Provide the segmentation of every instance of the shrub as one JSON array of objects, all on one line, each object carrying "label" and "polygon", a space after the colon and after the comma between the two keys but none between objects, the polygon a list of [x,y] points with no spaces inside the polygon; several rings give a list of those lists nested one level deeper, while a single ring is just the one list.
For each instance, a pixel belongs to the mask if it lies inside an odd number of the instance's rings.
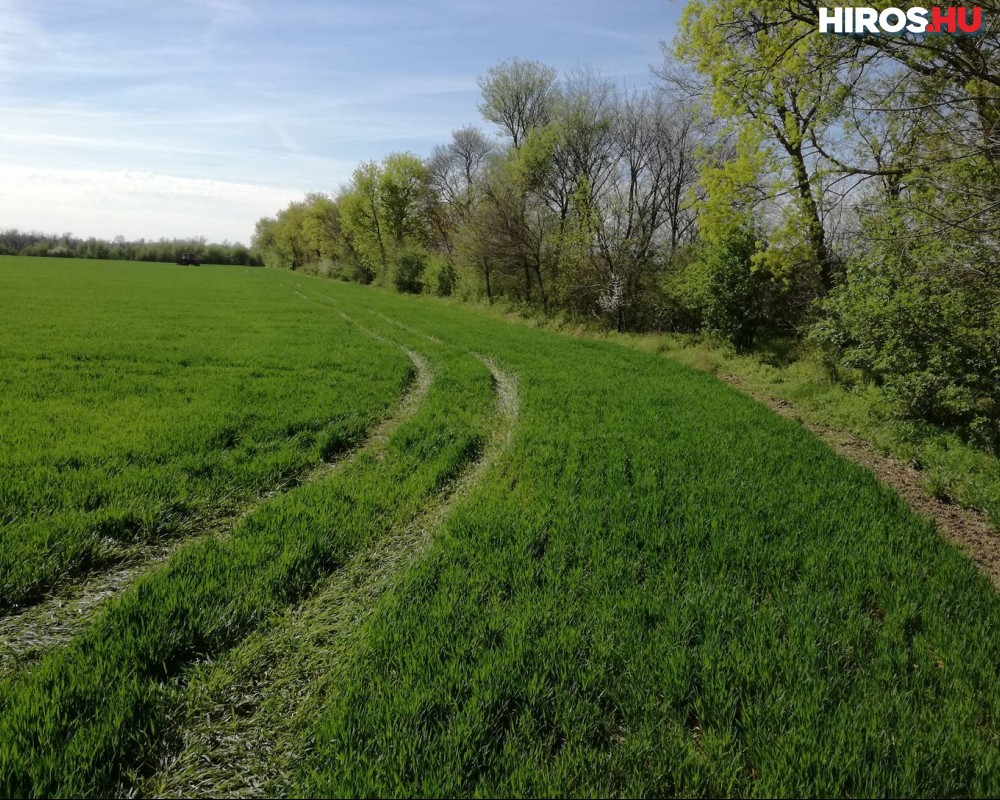
[{"label": "shrub", "polygon": [[885,393],[888,413],[896,417],[922,420],[962,431],[985,444],[996,444],[1000,435],[1000,317],[996,310],[1000,288],[959,274],[952,262],[942,261],[936,248],[911,247],[888,241],[849,264],[844,283],[835,289],[822,306],[826,316],[814,325],[809,336],[846,366],[858,368]]},{"label": "shrub", "polygon": [[739,225],[731,228],[701,244],[690,262],[671,282],[669,292],[705,332],[717,335],[744,351],[752,347],[760,328],[770,319],[775,291],[769,274],[755,265],[754,258],[758,248],[756,231],[749,225]]},{"label": "shrub", "polygon": [[426,259],[423,254],[413,251],[404,251],[397,257],[394,278],[394,285],[399,292],[417,294],[421,293],[423,286],[421,278],[426,268]]},{"label": "shrub", "polygon": [[437,276],[436,295],[443,297],[453,295],[457,281],[457,275],[454,266],[450,263],[445,263],[438,272]]}]

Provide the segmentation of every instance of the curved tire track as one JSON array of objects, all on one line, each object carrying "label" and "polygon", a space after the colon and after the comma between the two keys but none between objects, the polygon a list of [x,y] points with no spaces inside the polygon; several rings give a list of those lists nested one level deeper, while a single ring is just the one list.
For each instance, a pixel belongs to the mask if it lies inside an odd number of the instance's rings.
[{"label": "curved tire track", "polygon": [[415,376],[395,412],[378,423],[368,433],[363,442],[329,461],[323,462],[285,489],[272,491],[235,514],[214,519],[201,531],[144,546],[125,564],[115,569],[94,574],[82,583],[70,586],[42,602],[0,618],[0,678],[36,661],[48,650],[67,641],[88,621],[103,602],[124,590],[138,578],[165,562],[181,547],[208,537],[225,538],[242,519],[277,496],[302,485],[323,479],[363,449],[380,448],[398,426],[413,416],[429,389],[433,376],[427,359],[415,351],[405,350],[415,369]]},{"label": "curved tire track", "polygon": [[167,759],[141,794],[162,797],[228,796],[239,797],[277,797],[292,784],[294,768],[309,748],[294,731],[310,727],[302,722],[311,719],[319,702],[315,693],[322,679],[337,671],[349,649],[352,634],[373,614],[379,600],[431,540],[431,535],[457,503],[465,497],[511,445],[519,412],[518,375],[500,369],[491,359],[477,355],[491,373],[496,394],[497,422],[478,458],[416,518],[404,528],[390,533],[356,556],[341,570],[328,578],[309,599],[283,617],[269,633],[249,642],[223,688],[199,687],[198,708],[185,724],[180,750]]}]

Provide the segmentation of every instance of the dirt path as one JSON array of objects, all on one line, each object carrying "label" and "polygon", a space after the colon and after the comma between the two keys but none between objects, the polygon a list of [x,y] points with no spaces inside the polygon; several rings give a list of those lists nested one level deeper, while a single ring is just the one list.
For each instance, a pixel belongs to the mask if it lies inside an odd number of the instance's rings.
[{"label": "dirt path", "polygon": [[949,503],[930,495],[925,488],[926,478],[925,474],[911,466],[880,453],[869,443],[845,431],[805,420],[789,402],[750,388],[739,377],[720,373],[718,377],[785,417],[796,420],[843,456],[869,469],[884,484],[896,491],[915,512],[935,523],[942,533],[966,552],[1000,590],[1000,531],[993,527],[985,513]]},{"label": "dirt path", "polygon": [[45,600],[16,613],[0,618],[0,677],[34,662],[49,649],[70,639],[105,601],[130,586],[135,580],[169,559],[178,548],[207,537],[222,538],[230,534],[241,520],[255,509],[277,496],[298,486],[325,478],[361,449],[380,448],[396,428],[413,415],[429,389],[433,376],[426,358],[416,352],[407,350],[407,354],[415,368],[414,380],[395,411],[370,430],[362,443],[332,459],[321,463],[287,488],[270,492],[242,508],[238,513],[206,521],[196,532],[140,547],[127,561],[110,570],[94,574],[83,582],[61,589]]},{"label": "dirt path", "polygon": [[293,784],[295,767],[308,752],[307,734],[326,700],[321,690],[345,665],[353,635],[375,610],[378,601],[427,545],[432,535],[457,502],[464,498],[509,446],[513,437],[519,410],[518,376],[481,357],[492,375],[497,396],[497,423],[478,459],[419,516],[403,529],[393,531],[351,560],[344,569],[330,576],[311,598],[286,615],[266,633],[256,635],[217,666],[212,680],[193,682],[194,695],[188,699],[187,717],[179,723],[184,736],[179,748],[142,789],[142,794],[160,797],[230,796],[235,797],[275,797]]}]

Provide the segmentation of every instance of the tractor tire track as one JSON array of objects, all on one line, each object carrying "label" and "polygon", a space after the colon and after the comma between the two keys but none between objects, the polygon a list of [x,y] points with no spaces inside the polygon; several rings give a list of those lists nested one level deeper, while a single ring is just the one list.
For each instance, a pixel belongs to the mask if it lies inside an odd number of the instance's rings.
[{"label": "tractor tire track", "polygon": [[441,340],[434,335],[422,332],[392,318],[380,312],[367,308],[366,311],[377,316],[392,325],[413,335],[424,339],[431,342],[440,344]]},{"label": "tractor tire track", "polygon": [[411,523],[388,534],[351,559],[343,569],[328,577],[310,598],[288,613],[270,631],[248,639],[238,657],[223,665],[225,680],[202,681],[189,701],[186,719],[180,722],[182,739],[175,753],[165,758],[157,774],[142,788],[142,794],[160,797],[194,797],[199,796],[280,797],[293,783],[295,770],[310,748],[301,731],[309,730],[317,709],[323,707],[322,684],[344,667],[354,634],[372,616],[380,600],[432,540],[432,535],[459,501],[466,497],[511,445],[519,413],[518,375],[501,370],[492,360],[479,356],[492,374],[498,419],[479,457]]},{"label": "tractor tire track", "polygon": [[164,563],[180,548],[209,537],[226,538],[241,520],[261,506],[296,487],[324,479],[361,450],[381,447],[397,427],[414,415],[434,378],[427,359],[413,351],[405,350],[415,369],[410,386],[395,411],[374,426],[361,443],[330,460],[322,462],[292,484],[269,492],[235,513],[206,521],[196,532],[141,547],[123,564],[112,570],[93,574],[85,581],[65,588],[39,603],[0,618],[0,678],[37,661],[46,651],[67,641],[86,623],[107,599],[120,593],[142,576]]}]

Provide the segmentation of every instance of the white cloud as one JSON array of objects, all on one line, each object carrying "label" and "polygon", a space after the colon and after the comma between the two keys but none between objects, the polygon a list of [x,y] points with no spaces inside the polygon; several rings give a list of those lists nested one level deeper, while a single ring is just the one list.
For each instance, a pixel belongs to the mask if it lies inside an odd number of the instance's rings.
[{"label": "white cloud", "polygon": [[247,240],[258,217],[272,213],[300,194],[281,187],[334,192],[359,162],[404,149],[423,155],[465,123],[479,124],[477,77],[501,57],[535,57],[564,70],[581,60],[640,85],[647,63],[657,58],[669,4],[649,3],[624,17],[604,0],[513,0],[502,6],[482,0],[429,0],[425,2],[341,0],[185,0],[172,4],[115,0],[0,0],[0,226],[128,237],[190,235]]},{"label": "white cloud", "polygon": [[145,172],[24,168],[0,165],[0,228],[38,229],[51,233],[71,232],[84,236],[140,238],[181,237],[202,235],[213,241],[228,240],[249,243],[256,220],[263,216],[270,216],[304,193],[300,190],[276,188],[206,179],[193,179]]}]

